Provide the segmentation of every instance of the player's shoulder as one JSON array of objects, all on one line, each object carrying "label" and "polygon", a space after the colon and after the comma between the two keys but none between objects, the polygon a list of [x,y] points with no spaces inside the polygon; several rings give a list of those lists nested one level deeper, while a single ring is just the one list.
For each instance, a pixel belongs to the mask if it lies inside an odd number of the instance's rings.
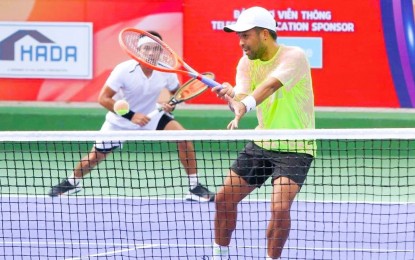
[{"label": "player's shoulder", "polygon": [[287,45],[280,45],[280,47],[282,51],[283,52],[290,55],[299,56],[304,56],[306,55],[304,50],[301,48],[297,46]]}]

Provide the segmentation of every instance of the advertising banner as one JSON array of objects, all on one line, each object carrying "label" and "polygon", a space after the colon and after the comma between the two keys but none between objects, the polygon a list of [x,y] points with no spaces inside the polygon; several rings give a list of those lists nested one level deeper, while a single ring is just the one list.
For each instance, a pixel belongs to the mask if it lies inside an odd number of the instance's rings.
[{"label": "advertising banner", "polygon": [[[154,30],[160,33],[165,41],[182,56],[183,39],[182,1],[166,0],[154,1],[150,0],[138,1],[128,0],[118,1],[96,0],[58,0],[54,1],[42,0],[26,0],[24,1],[0,1],[0,20],[3,30],[0,34],[0,42],[6,40],[10,46],[15,41],[14,47],[6,47],[7,52],[0,55],[13,56],[12,60],[0,60],[0,100],[15,101],[48,101],[71,102],[97,102],[98,95],[112,69],[119,63],[129,58],[119,45],[118,40],[118,34],[124,27],[135,27],[147,30]],[[19,29],[27,32],[21,32],[15,34]],[[14,52],[9,51],[14,48]]]},{"label": "advertising banner", "polygon": [[56,22],[0,22],[0,77],[23,78],[51,78],[74,79],[92,79],[92,63],[93,47],[92,23]]},{"label": "advertising banner", "polygon": [[[316,0],[280,0],[268,1],[262,0],[254,1],[197,1],[187,0],[184,12],[184,31],[189,33],[184,33],[185,55],[191,65],[200,70],[209,70],[217,73],[217,81],[227,81],[234,85],[236,65],[242,54],[237,34],[223,32],[224,26],[235,22],[243,10],[255,5],[268,9],[278,23],[278,43],[298,46],[304,49],[308,56],[312,69],[316,106],[361,107],[415,107],[414,70],[410,69],[415,60],[413,2],[409,0],[397,1],[380,1],[376,0],[360,1],[338,1]],[[193,102],[218,103],[217,98],[212,93],[208,93]]]},{"label": "advertising banner", "polygon": [[[124,27],[135,27],[146,30],[155,30],[162,34],[164,40],[190,65],[200,72],[210,71],[216,73],[216,81],[234,83],[237,62],[243,54],[236,34],[223,32],[224,26],[235,22],[243,10],[254,5],[265,7],[273,16],[278,23],[278,44],[294,45],[304,49],[311,65],[316,106],[342,107],[415,108],[415,0],[391,1],[387,0],[346,1],[336,0],[258,0],[254,2],[248,0],[228,1],[170,0],[152,1],[60,0],[55,1],[27,0],[23,6],[12,1],[0,2],[0,100],[35,101],[96,102],[98,94],[114,66],[128,58],[118,45],[118,34]],[[209,91],[208,91],[187,103],[200,104],[225,104]]]}]

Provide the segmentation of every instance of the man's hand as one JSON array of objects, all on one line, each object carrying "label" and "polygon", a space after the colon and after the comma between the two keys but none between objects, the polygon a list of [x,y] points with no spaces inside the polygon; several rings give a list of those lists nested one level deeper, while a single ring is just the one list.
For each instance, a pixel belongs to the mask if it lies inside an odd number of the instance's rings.
[{"label": "man's hand", "polygon": [[170,113],[175,109],[175,105],[170,105],[169,103],[165,103],[161,105],[163,110],[168,113]]},{"label": "man's hand", "polygon": [[234,97],[234,93],[233,88],[229,83],[225,82],[221,85],[213,87],[211,91],[217,94],[218,97],[224,100],[226,100],[225,96],[227,96]]},{"label": "man's hand", "polygon": [[146,116],[146,115],[138,113],[135,113],[133,117],[131,118],[131,122],[138,125],[142,127],[149,123],[149,122],[151,119]]},{"label": "man's hand", "polygon": [[224,96],[226,102],[227,100],[231,109],[234,113],[235,114],[235,118],[228,124],[227,129],[233,130],[234,129],[238,128],[238,126],[239,122],[243,115],[247,112],[244,104],[227,95]]}]

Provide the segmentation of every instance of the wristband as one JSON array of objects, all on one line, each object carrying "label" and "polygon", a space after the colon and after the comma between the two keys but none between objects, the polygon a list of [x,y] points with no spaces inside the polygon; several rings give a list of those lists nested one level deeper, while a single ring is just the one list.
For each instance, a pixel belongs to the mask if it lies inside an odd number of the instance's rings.
[{"label": "wristband", "polygon": [[248,112],[254,109],[255,109],[256,105],[256,101],[254,97],[252,95],[248,95],[248,96],[244,98],[244,99],[240,102],[244,104],[246,108],[246,112]]},{"label": "wristband", "polygon": [[122,117],[127,119],[131,121],[131,120],[133,117],[135,113],[133,111],[129,110],[129,112],[123,115],[122,116]]}]

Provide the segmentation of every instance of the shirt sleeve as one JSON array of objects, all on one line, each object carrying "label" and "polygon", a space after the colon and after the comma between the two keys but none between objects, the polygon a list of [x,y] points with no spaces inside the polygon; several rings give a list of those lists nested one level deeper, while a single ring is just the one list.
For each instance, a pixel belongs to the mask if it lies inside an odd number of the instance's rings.
[{"label": "shirt sleeve", "polygon": [[172,92],[173,92],[178,89],[180,84],[178,78],[177,74],[173,73],[170,73],[168,78],[167,81],[167,89]]},{"label": "shirt sleeve", "polygon": [[108,78],[107,79],[105,84],[110,87],[110,88],[116,92],[118,92],[123,85],[123,80],[122,71],[123,71],[120,65],[117,65],[110,74]]},{"label": "shirt sleeve", "polygon": [[284,86],[287,90],[291,89],[294,85],[294,83],[298,82],[308,70],[308,62],[305,54],[303,50],[299,48],[295,48],[288,53],[286,53],[286,56],[278,66],[274,70],[271,74],[271,76],[279,80]]}]

